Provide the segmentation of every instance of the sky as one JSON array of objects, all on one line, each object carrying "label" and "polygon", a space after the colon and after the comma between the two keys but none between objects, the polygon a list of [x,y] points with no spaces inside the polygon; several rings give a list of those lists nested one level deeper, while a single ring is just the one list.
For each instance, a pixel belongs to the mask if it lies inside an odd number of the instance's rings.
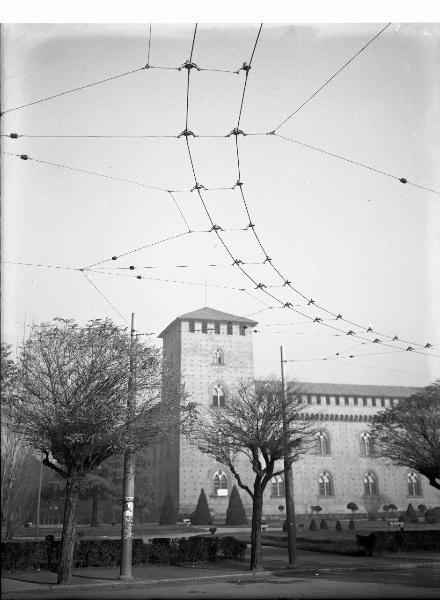
[{"label": "sky", "polygon": [[[190,58],[195,23],[151,23],[134,24],[8,23],[2,27],[3,70],[2,75],[2,337],[16,347],[32,324],[63,316],[84,323],[89,319],[107,317],[124,326],[136,312],[138,332],[157,334],[178,315],[206,306],[258,320],[254,341],[255,375],[280,374],[280,346],[284,345],[287,375],[303,381],[425,386],[438,377],[440,361],[439,206],[439,24],[393,23],[356,56],[387,22],[362,23],[264,23],[256,44],[259,24],[198,24],[194,41],[192,69],[188,97],[188,129],[201,137],[188,137],[197,181],[209,190],[189,191],[196,185],[184,137],[175,137],[185,129],[188,70],[178,68]],[[262,246],[283,278],[270,267],[252,231],[238,186],[235,136],[225,137],[236,127],[245,81],[244,61],[248,64],[256,43],[241,113],[240,128],[246,135],[237,136],[244,198]],[[220,234],[233,256],[249,263],[243,267],[254,281],[265,284],[269,297],[238,269],[214,232],[203,203],[214,222],[226,230]],[[136,69],[134,73],[21,108],[28,103]],[[291,118],[279,126],[353,56],[353,60]],[[287,280],[315,305],[282,284]],[[351,322],[336,320],[316,304]],[[289,301],[298,312],[281,306]]]}]

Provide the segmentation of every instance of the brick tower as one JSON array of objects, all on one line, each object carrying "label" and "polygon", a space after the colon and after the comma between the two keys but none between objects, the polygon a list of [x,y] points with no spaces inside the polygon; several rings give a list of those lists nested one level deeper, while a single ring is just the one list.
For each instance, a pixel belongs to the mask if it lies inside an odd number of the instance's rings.
[{"label": "brick tower", "polygon": [[[241,381],[254,377],[252,337],[253,329],[257,323],[246,318],[222,312],[208,307],[178,316],[159,336],[163,339],[163,359],[179,375],[191,400],[206,406],[223,406],[233,387]],[[234,481],[227,469],[212,458],[199,452],[194,446],[189,445],[185,438],[176,430],[170,440],[163,443],[160,448],[158,475],[159,504],[160,506],[166,493],[170,493],[179,513],[194,511],[201,488],[205,490],[211,510],[216,515],[225,514],[230,494]]]}]

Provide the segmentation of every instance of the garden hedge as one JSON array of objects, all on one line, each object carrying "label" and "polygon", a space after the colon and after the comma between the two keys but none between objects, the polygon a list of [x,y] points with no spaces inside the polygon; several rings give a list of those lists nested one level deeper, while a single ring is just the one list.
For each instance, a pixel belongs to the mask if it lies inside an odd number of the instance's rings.
[{"label": "garden hedge", "polygon": [[366,553],[372,555],[375,553],[411,551],[440,551],[440,530],[415,530],[401,531],[382,531],[374,532],[367,536],[357,535],[356,539],[360,547],[363,547]]},{"label": "garden hedge", "polygon": [[[151,564],[162,565],[177,564],[188,562],[214,561],[220,559],[244,560],[247,544],[229,536],[224,537],[208,536],[194,536],[186,538],[153,538],[145,542],[141,539],[133,539],[132,556],[133,565]],[[1,543],[1,561],[3,570],[24,570],[28,568],[38,568],[43,567],[56,570],[59,560],[60,550],[60,540],[49,539],[45,541],[11,542]],[[104,539],[100,540],[82,540],[75,544],[74,557],[74,567],[91,567],[118,566],[120,559],[120,540]]]}]

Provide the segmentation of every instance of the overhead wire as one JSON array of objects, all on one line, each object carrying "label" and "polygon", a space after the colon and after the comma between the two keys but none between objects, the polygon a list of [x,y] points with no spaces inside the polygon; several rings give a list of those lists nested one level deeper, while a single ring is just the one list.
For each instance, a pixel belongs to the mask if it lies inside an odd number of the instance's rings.
[{"label": "overhead wire", "polygon": [[340,73],[354,60],[372,43],[391,25],[391,22],[386,25],[372,38],[357,52],[323,84],[310,96],[296,109],[273,130],[276,131],[282,126],[286,123],[295,115],[323,89]]},{"label": "overhead wire", "polygon": [[131,250],[125,251],[109,258],[105,259],[84,267],[85,271],[91,269],[96,266],[103,264],[134,253],[149,247],[155,246],[181,237],[187,235],[193,232],[185,231],[156,241],[151,243],[146,244]]},{"label": "overhead wire", "polygon": [[82,273],[86,279],[100,295],[124,321],[128,324],[128,321],[122,314],[107,297],[96,285],[87,275],[83,270]]},{"label": "overhead wire", "polygon": [[[370,326],[367,327],[344,318],[341,314],[331,311],[317,303],[311,298],[294,286],[273,263],[257,232],[255,224],[253,222],[243,188],[243,186],[238,137],[246,134],[238,128],[242,114],[243,105],[250,65],[246,72],[246,78],[240,105],[239,114],[236,128],[231,132],[235,137],[235,144],[238,180],[236,185],[238,188],[249,222],[249,226],[265,257],[265,261],[277,274],[283,280],[283,285],[289,288],[303,299],[314,305],[318,309],[333,317],[336,321],[339,319],[351,325],[367,331],[374,331]],[[406,340],[400,340],[399,341],[426,348],[431,344],[422,344]],[[388,335],[382,332],[374,332],[395,342],[399,337]],[[320,324],[334,329],[338,329],[324,322],[324,319],[316,319]],[[402,182],[408,182],[403,178],[399,178],[392,176]],[[269,133],[280,137],[284,137],[274,132]],[[251,59],[251,61],[255,52],[256,44],[255,44]]]},{"label": "overhead wire", "polygon": [[[277,133],[273,133],[274,136],[284,140],[316,151],[329,156],[342,160],[346,162],[369,170],[376,173],[380,174],[398,181],[401,183],[409,185],[440,196],[440,192],[431,188],[415,183],[403,177],[401,177],[354,160],[349,158],[323,149],[318,147]],[[271,131],[268,135],[272,135]]]},{"label": "overhead wire", "polygon": [[[189,138],[192,133],[188,129],[189,102],[190,92],[190,76],[193,52],[197,28],[196,24],[194,32],[190,58],[187,62],[188,70],[186,97],[186,103],[185,130],[181,133],[185,138],[188,154],[197,192],[205,212],[212,226],[212,232],[213,230],[226,251],[240,270],[255,286],[273,299],[294,312],[306,318],[316,321],[310,316],[295,309],[291,303],[284,303],[270,292],[267,290],[267,286],[261,283],[257,283],[255,279],[243,268],[240,261],[235,258],[230,249],[219,232],[222,228],[215,224],[203,198],[201,191],[201,186],[199,186],[194,163],[189,142]],[[325,326],[338,331],[342,330],[320,320],[319,322]],[[369,338],[362,337],[351,331],[352,336],[370,342]],[[255,43],[252,55],[254,55],[256,45]],[[238,127],[235,134],[238,137]],[[257,39],[258,39],[261,29],[260,27]],[[248,227],[254,226],[251,222]],[[249,70],[249,66],[247,66],[247,73]]]},{"label": "overhead wire", "polygon": [[17,157],[25,161],[32,161],[38,163],[61,168],[72,171],[77,172],[108,179],[122,182],[153,190],[169,193],[169,190],[161,187],[150,185],[132,180],[109,175],[90,170],[82,169],[58,163],[54,163],[52,162],[34,158],[26,154],[18,154],[2,151],[1,154]]},{"label": "overhead wire", "polygon": [[[329,328],[352,336],[363,341],[370,343],[380,342],[385,346],[396,348],[395,345],[388,344],[379,340],[371,340],[352,331],[347,332],[326,322],[321,318],[315,317],[315,318],[295,309],[291,303],[284,303],[278,298],[269,292],[266,285],[256,282],[247,272],[235,258],[219,232],[219,227],[215,225],[211,215],[203,199],[198,182],[193,159],[189,143],[189,134],[193,133],[188,131],[189,98],[190,80],[190,69],[188,68],[187,88],[186,99],[187,97],[185,128],[184,134],[194,179],[196,183],[196,188],[203,207],[217,236],[227,252],[237,265],[244,275],[254,283],[256,287],[284,306],[296,313],[321,325]],[[336,320],[343,319],[342,315],[334,313],[316,304],[314,300],[309,298],[304,294],[292,286],[291,282],[287,280],[272,262],[267,253],[258,235],[255,230],[255,224],[253,224],[242,188],[240,160],[238,145],[238,136],[245,133],[241,132],[238,127],[241,118],[248,75],[261,31],[261,26],[260,26],[249,65],[244,64],[243,67],[246,72],[245,83],[240,105],[239,115],[236,128],[230,133],[235,135],[238,177],[237,185],[239,188],[249,221],[248,227],[251,228],[265,256],[265,260],[276,272],[287,286],[298,294],[304,299],[318,308],[333,316]],[[197,25],[194,32],[190,61],[191,63],[194,46]],[[422,354],[430,354],[413,348],[409,346],[406,351],[410,350]],[[394,341],[397,336],[385,336]],[[360,327],[370,332],[372,328]],[[419,346],[423,347],[423,344],[413,344]],[[425,348],[430,345],[424,345]]]},{"label": "overhead wire", "polygon": [[[221,242],[232,259],[236,262],[233,255],[223,240],[219,232],[219,228],[214,223],[203,199],[200,189],[197,189],[197,191],[207,214],[211,223],[212,227],[210,231],[214,231]],[[125,182],[129,183],[133,183],[136,185],[141,185],[149,188],[167,192],[170,193],[170,190],[166,190],[162,188],[158,188],[135,182],[101,174],[85,171],[83,170],[70,168],[71,170],[75,170],[81,172],[85,172],[90,174],[94,174],[111,179],[118,179]],[[282,305],[281,307],[286,305],[287,303],[283,305],[282,301],[274,296],[265,289],[264,288],[268,287],[262,284],[257,284],[255,280],[240,266],[240,264],[236,263],[241,270],[257,287],[268,295],[273,298]],[[314,301],[310,300],[310,302],[313,302],[314,307],[323,310],[337,319],[340,318],[344,321],[352,324],[356,326],[361,328],[366,329],[365,327],[357,324],[353,322],[343,319],[341,315],[337,315],[326,309],[316,304]],[[290,284],[287,286],[291,288],[300,295],[306,300],[308,300],[307,296],[306,296],[291,286],[291,284],[286,280],[278,270],[272,263],[266,253],[265,254],[268,263],[274,268],[283,280],[286,285]],[[247,67],[247,69],[244,69],[245,62],[243,68],[246,73],[245,84],[241,101],[240,108],[238,123],[240,123],[244,100],[244,96],[249,72],[250,64]],[[188,124],[189,102],[189,95],[190,73],[191,69],[188,67],[187,88],[187,99],[186,122],[186,132],[188,129]],[[193,173],[196,184],[196,186],[198,185],[197,180],[194,164],[193,158],[192,157],[188,139],[188,135],[185,135],[187,148],[191,163]],[[344,68],[364,49],[376,38],[374,38],[365,46],[336,73],[320,88],[321,90],[328,83]],[[347,333],[342,330],[323,322],[322,319],[318,321],[307,315],[298,311],[294,311],[298,314],[302,315],[310,320],[314,322],[318,322],[323,325],[327,326],[342,332]],[[192,58],[197,29],[197,24],[196,24],[193,37],[191,51],[190,59],[190,63],[192,62]],[[125,254],[129,254],[137,251],[154,244],[149,244],[130,251],[119,256],[124,256]],[[250,63],[252,60],[261,31],[261,25],[260,27],[256,42],[255,41]],[[358,335],[356,336],[354,332],[348,332],[359,339],[365,339],[369,343],[374,343],[367,338],[363,338]],[[85,268],[90,268],[109,261],[109,260],[113,260],[113,256],[112,259],[108,259],[99,263],[97,263]],[[30,159],[32,160],[36,160],[36,162],[41,162],[47,164],[51,164],[55,166],[59,166],[69,168],[55,163],[45,163],[45,161],[39,161],[36,159]],[[276,129],[280,127],[298,111],[293,112],[283,123],[281,123]],[[189,231],[183,233],[166,239],[172,239],[175,237],[179,237],[188,233],[191,233],[190,229]],[[405,340],[398,340],[397,336],[394,336],[393,341],[406,342]],[[257,234],[257,239],[261,247],[264,252],[264,248],[259,239]],[[238,134],[235,135],[236,139],[237,153],[238,155],[238,144],[237,140]],[[68,93],[71,91],[76,91],[76,89],[72,90],[69,90],[60,94],[61,96],[64,93]],[[382,31],[386,29],[385,27],[374,37],[378,37]],[[22,158],[25,156],[28,158],[26,155],[13,155]],[[255,226],[252,226],[251,228],[255,233]],[[385,334],[381,334],[390,339],[391,339],[391,336],[386,336]],[[14,109],[9,110],[15,110],[22,107],[17,107]],[[422,344],[418,344],[411,342],[417,345],[422,346]],[[395,348],[395,346],[387,345],[390,347]],[[279,137],[284,137],[277,134],[275,134]],[[188,223],[185,223],[188,228],[189,229]],[[252,225],[251,219],[249,225]],[[123,76],[123,74],[120,75],[115,77]],[[367,330],[372,331],[372,329],[370,328]],[[151,33],[151,25],[150,27],[150,35]],[[196,70],[200,70],[198,66]],[[242,186],[240,184],[240,192]],[[245,204],[247,203],[243,197]],[[318,90],[314,95],[320,91]],[[44,102],[44,99],[40,100]],[[8,152],[3,154],[9,154]],[[239,154],[238,156],[238,162],[239,160]],[[359,166],[365,166],[364,164]],[[427,189],[426,187],[421,189]],[[176,192],[178,190],[172,190]],[[290,305],[288,308],[292,308]],[[142,70],[141,68],[137,70]],[[97,84],[101,82],[96,82]],[[93,83],[89,85],[94,85]],[[81,87],[77,89],[82,89]],[[4,112],[9,112],[8,110]],[[254,135],[259,135],[258,133]],[[175,137],[174,135],[170,137]],[[293,141],[292,139],[288,141]],[[415,185],[418,187],[423,187],[419,186]],[[160,243],[159,241],[155,243]],[[102,80],[103,83],[105,80]],[[431,344],[428,345],[431,347]]]},{"label": "overhead wire", "polygon": [[0,113],[0,117],[8,113],[31,106],[41,103],[75,92],[88,88],[129,75],[139,72],[145,69],[144,65],[143,67],[138,68],[103,79],[74,88],[49,96],[18,106],[7,109]]},{"label": "overhead wire", "polygon": [[186,226],[188,230],[188,232],[192,230],[191,229],[187,220],[185,216],[172,191],[168,191],[168,192],[172,199],[178,211]]},{"label": "overhead wire", "polygon": [[149,32],[148,49],[147,62],[147,66],[149,66],[150,60],[151,41],[152,33],[152,25],[150,22],[149,27]]}]

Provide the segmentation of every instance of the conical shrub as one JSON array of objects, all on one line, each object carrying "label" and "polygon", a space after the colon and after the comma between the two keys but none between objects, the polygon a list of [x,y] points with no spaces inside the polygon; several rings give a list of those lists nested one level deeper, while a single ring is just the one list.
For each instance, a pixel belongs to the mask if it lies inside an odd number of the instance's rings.
[{"label": "conical shrub", "polygon": [[238,525],[245,525],[248,523],[243,504],[239,492],[234,484],[229,500],[229,502],[226,514],[225,525],[237,526]]},{"label": "conical shrub", "polygon": [[407,508],[406,513],[406,514],[408,517],[410,522],[417,523],[418,521],[417,513],[416,512],[412,504],[410,502]]},{"label": "conical shrub", "polygon": [[323,517],[323,519],[321,519],[320,525],[320,529],[328,529],[328,526],[326,521]]},{"label": "conical shrub", "polygon": [[201,490],[196,508],[190,517],[191,523],[194,525],[208,525],[212,524],[212,518],[209,509],[207,500],[206,495],[203,488]]},{"label": "conical shrub", "polygon": [[340,521],[341,520],[337,520],[336,523],[335,528],[338,532],[342,531],[342,525]]},{"label": "conical shrub", "polygon": [[355,530],[355,523],[352,517],[349,522],[348,526],[351,530]]},{"label": "conical shrub", "polygon": [[311,531],[317,531],[317,525],[315,519],[312,519],[310,524],[309,529]]},{"label": "conical shrub", "polygon": [[160,514],[159,521],[159,525],[167,525],[176,524],[177,516],[176,510],[172,499],[170,494],[168,492],[164,499]]}]

